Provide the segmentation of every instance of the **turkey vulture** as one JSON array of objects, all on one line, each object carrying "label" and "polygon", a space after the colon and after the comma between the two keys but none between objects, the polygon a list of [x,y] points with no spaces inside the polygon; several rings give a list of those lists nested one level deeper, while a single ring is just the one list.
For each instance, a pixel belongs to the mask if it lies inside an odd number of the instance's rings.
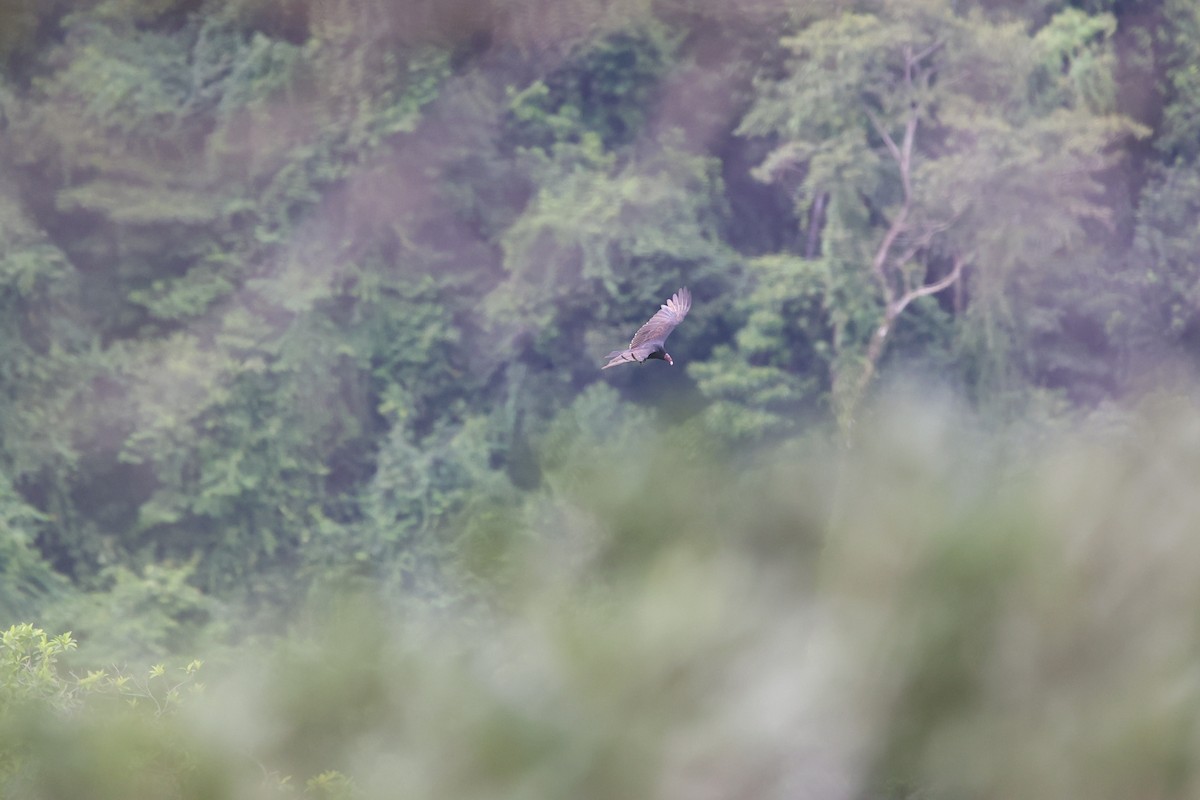
[{"label": "turkey vulture", "polygon": [[673,359],[665,349],[665,340],[674,329],[684,318],[690,309],[691,303],[691,292],[685,286],[677,292],[637,331],[627,349],[614,351],[604,357],[610,361],[601,368],[605,369],[624,363],[635,361],[641,363],[648,359],[655,358],[665,360],[669,365],[673,365]]}]

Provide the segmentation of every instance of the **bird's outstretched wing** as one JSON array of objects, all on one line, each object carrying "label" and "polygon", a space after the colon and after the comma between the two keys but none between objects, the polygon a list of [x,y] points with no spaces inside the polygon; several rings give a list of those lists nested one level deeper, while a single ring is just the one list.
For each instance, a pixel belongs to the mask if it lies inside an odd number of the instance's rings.
[{"label": "bird's outstretched wing", "polygon": [[687,288],[683,287],[674,294],[635,334],[628,349],[633,350],[645,343],[652,342],[663,344],[668,336],[686,316],[691,306],[691,294]]}]

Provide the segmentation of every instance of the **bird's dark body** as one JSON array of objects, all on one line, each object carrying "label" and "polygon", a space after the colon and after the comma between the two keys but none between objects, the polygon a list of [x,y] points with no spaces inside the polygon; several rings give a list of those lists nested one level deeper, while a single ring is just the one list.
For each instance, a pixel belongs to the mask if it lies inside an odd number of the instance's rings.
[{"label": "bird's dark body", "polygon": [[608,354],[604,359],[612,359],[625,353],[627,353],[633,357],[626,360],[634,360],[640,363],[650,359],[668,360],[666,350],[661,345],[645,353],[645,348],[630,349],[624,350],[615,350]]},{"label": "bird's dark body", "polygon": [[606,369],[619,364],[634,362],[643,363],[649,359],[659,359],[673,365],[673,359],[665,349],[665,340],[686,315],[690,309],[691,297],[689,290],[684,286],[667,301],[653,317],[638,330],[628,348],[611,352],[605,357],[608,362],[601,369]]}]

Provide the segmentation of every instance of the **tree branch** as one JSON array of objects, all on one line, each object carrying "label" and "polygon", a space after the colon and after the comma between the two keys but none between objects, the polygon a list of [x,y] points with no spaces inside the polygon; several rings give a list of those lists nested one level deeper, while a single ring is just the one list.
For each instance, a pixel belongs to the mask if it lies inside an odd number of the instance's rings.
[{"label": "tree branch", "polygon": [[913,106],[909,111],[909,117],[906,123],[901,155],[901,175],[905,195],[906,203],[911,200],[911,158],[918,121],[917,109]]},{"label": "tree branch", "polygon": [[[950,227],[956,217],[948,222],[919,226],[915,236],[910,230],[909,219],[914,207],[912,180],[912,161],[916,135],[919,127],[920,107],[914,88],[914,68],[939,49],[943,43],[939,41],[914,54],[911,44],[904,48],[904,82],[909,104],[902,138],[899,144],[871,109],[865,108],[866,116],[896,163],[903,189],[903,200],[878,247],[871,264],[872,271],[881,288],[884,301],[883,318],[870,336],[862,369],[847,397],[846,418],[852,420],[855,407],[872,380],[894,321],[907,305],[918,298],[935,293],[957,282],[961,276],[966,257],[956,255],[952,271],[939,280],[913,288],[911,278],[903,266],[932,243],[935,236]],[[894,277],[889,277],[889,260],[894,265],[892,269],[899,272],[899,287],[893,286]],[[908,236],[898,259],[892,254],[903,236]],[[928,75],[922,75],[922,86],[928,87]]]},{"label": "tree branch", "polygon": [[907,219],[909,213],[910,201],[906,198],[904,203],[894,218],[879,247],[872,262],[872,269],[883,291],[886,304],[890,306],[894,301],[895,293],[887,278],[885,269],[888,257],[896,240],[906,229]]},{"label": "tree branch", "polygon": [[961,217],[961,213],[957,213],[950,219],[943,222],[932,222],[924,224],[919,235],[910,239],[909,243],[902,254],[892,260],[899,270],[920,251],[930,246],[934,237],[947,230]]},{"label": "tree branch", "polygon": [[955,256],[954,265],[950,273],[938,280],[910,290],[895,303],[893,308],[889,308],[887,317],[889,323],[899,315],[908,304],[919,298],[939,292],[953,284],[960,278],[966,259],[962,256]]},{"label": "tree branch", "polygon": [[903,188],[904,199],[901,207],[894,217],[877,251],[872,263],[872,269],[884,293],[886,304],[890,306],[895,300],[895,291],[889,283],[886,273],[887,260],[899,236],[907,230],[907,221],[912,206],[911,175],[911,160],[917,125],[918,114],[916,108],[910,108],[902,143],[899,147],[868,108],[866,112],[897,163]]},{"label": "tree branch", "polygon": [[865,112],[877,133],[882,139],[895,160],[899,163],[902,161],[901,151],[891,136],[883,126],[877,116],[868,107]]},{"label": "tree branch", "polygon": [[935,42],[916,54],[906,53],[906,57],[910,65],[915,65],[940,49],[944,46],[945,42],[940,40]]}]

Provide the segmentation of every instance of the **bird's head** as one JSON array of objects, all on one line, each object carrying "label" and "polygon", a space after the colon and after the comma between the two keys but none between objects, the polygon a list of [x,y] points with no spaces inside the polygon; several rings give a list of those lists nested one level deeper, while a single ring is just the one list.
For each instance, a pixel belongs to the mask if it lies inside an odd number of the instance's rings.
[{"label": "bird's head", "polygon": [[673,365],[673,360],[669,353],[664,352],[663,356],[663,360],[665,360],[668,365]]}]

